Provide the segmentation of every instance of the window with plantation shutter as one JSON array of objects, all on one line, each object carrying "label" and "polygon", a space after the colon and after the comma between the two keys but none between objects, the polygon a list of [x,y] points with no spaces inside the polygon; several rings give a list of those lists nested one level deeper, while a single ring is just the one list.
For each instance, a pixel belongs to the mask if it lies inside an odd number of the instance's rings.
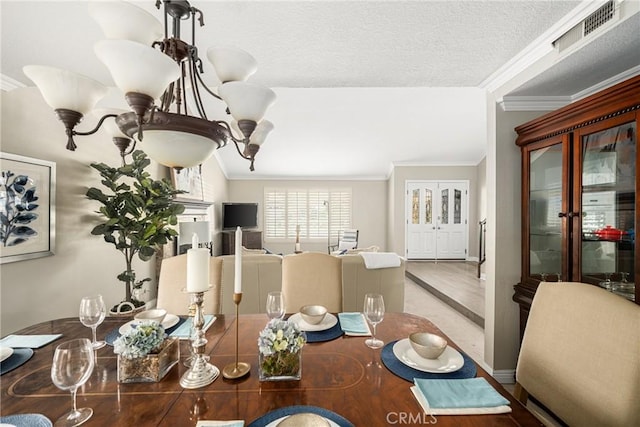
[{"label": "window with plantation shutter", "polygon": [[291,240],[296,238],[296,228],[300,227],[300,239],[327,239],[330,232],[332,241],[337,241],[340,231],[351,227],[351,189],[347,188],[335,189],[291,189],[265,188],[264,197],[264,233],[265,240]]}]

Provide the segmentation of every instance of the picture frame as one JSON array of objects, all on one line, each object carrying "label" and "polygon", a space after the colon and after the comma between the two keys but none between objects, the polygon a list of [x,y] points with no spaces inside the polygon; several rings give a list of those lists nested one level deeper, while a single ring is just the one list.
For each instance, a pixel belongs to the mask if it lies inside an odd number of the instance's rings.
[{"label": "picture frame", "polygon": [[0,153],[0,264],[51,256],[55,254],[55,213],[56,163],[49,161],[4,152]]},{"label": "picture frame", "polygon": [[185,192],[177,196],[179,198],[183,198],[197,200],[204,200],[202,176],[201,173],[201,166],[194,166],[196,167],[184,168],[179,171],[174,168],[171,168],[171,173],[172,183],[175,189],[183,191]]}]

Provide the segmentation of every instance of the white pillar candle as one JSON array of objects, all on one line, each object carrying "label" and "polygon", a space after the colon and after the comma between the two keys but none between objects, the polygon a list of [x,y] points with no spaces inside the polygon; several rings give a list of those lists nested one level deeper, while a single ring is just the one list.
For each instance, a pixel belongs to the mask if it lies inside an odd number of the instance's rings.
[{"label": "white pillar candle", "polygon": [[198,248],[198,239],[196,234],[194,233],[192,240],[192,248],[187,251],[187,292],[203,292],[208,290],[210,278],[209,275],[209,250],[205,248]]},{"label": "white pillar candle", "polygon": [[234,286],[234,293],[241,293],[242,291],[242,232],[240,227],[237,227],[235,234],[235,263]]}]

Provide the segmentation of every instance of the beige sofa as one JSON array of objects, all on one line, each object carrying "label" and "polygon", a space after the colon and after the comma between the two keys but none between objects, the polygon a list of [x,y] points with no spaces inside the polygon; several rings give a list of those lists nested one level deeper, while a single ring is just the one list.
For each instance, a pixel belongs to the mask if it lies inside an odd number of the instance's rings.
[{"label": "beige sofa", "polygon": [[[242,265],[242,300],[239,306],[240,314],[257,313],[266,313],[266,297],[269,291],[280,291],[282,282],[282,257],[274,254],[244,254]],[[235,255],[225,255],[216,258],[222,259],[222,273],[220,299],[220,314],[235,314],[235,305],[233,301],[235,270]]]},{"label": "beige sofa", "polygon": [[[356,254],[339,256],[342,260],[343,298],[343,312],[362,311],[365,293],[379,293],[384,296],[386,312],[404,312],[404,284],[405,262],[401,259],[401,265],[397,267],[376,269],[367,269],[361,256]],[[265,313],[266,298],[267,292],[281,290],[282,284],[282,256],[270,254],[261,255],[245,254],[243,258],[242,301],[239,307],[240,314],[251,313]],[[226,255],[220,257],[222,261],[222,272],[220,300],[220,314],[235,314],[235,306],[233,300],[235,255]]]}]

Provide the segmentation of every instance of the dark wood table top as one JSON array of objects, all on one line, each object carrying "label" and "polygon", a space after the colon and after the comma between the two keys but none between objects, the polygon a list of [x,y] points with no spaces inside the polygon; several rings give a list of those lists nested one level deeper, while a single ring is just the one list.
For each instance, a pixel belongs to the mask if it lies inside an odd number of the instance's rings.
[{"label": "dark wood table top", "polygon": [[[257,338],[268,318],[262,315],[241,315],[239,326],[239,361],[251,364],[250,374],[238,380],[226,380],[221,375],[213,383],[200,389],[186,390],[178,382],[187,369],[182,362],[189,354],[188,341],[181,341],[181,360],[160,383],[117,383],[117,360],[110,345],[98,350],[96,367],[90,379],[78,392],[78,407],[91,407],[95,413],[86,426],[194,426],[198,420],[221,420],[244,419],[246,424],[275,409],[293,405],[314,405],[336,412],[358,426],[413,425],[434,424],[434,419],[423,415],[410,390],[411,383],[394,375],[381,363],[380,350],[373,350],[365,346],[363,337],[343,337],[327,342],[307,344],[303,350],[303,368],[301,381],[259,382],[257,369],[258,359]],[[70,393],[55,388],[49,376],[55,346],[67,339],[91,336],[90,329],[81,325],[76,317],[40,323],[17,332],[21,334],[42,334],[63,333],[62,338],[36,350],[31,360],[1,377],[1,415],[39,412],[54,421],[71,408]],[[455,416],[436,416],[437,426],[541,426],[539,421],[478,365],[478,376],[484,377],[511,402],[512,413],[495,415]],[[211,356],[210,362],[222,370],[227,365],[235,362],[235,317],[220,315],[205,335],[208,340],[205,352]],[[445,335],[426,319],[408,314],[388,313],[378,328],[378,336],[386,342],[406,337],[411,331],[426,330]],[[107,318],[98,330],[98,337],[103,336],[129,319]]]}]

